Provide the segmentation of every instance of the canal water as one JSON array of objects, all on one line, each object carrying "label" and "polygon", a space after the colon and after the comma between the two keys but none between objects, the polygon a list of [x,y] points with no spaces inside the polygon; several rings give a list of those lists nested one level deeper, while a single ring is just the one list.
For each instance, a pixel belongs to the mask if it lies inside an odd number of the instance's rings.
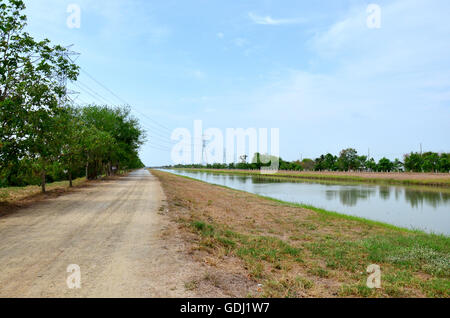
[{"label": "canal water", "polygon": [[357,216],[372,220],[379,221],[403,227],[441,234],[450,235],[450,191],[422,187],[355,183],[319,182],[277,179],[257,176],[248,176],[220,174],[209,172],[186,171],[180,170],[163,170],[176,174],[186,176],[214,184],[221,185],[240,190],[285,201],[306,204],[343,214]]}]

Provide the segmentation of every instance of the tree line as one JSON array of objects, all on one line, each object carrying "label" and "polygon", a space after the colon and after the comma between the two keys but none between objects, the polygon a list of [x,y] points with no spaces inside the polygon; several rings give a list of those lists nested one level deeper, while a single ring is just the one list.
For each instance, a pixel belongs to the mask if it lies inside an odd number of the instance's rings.
[{"label": "tree line", "polygon": [[201,165],[202,164],[180,165],[173,166],[179,168],[197,168],[220,169],[234,169],[257,170],[264,166],[270,166],[273,160],[278,161],[279,166],[278,170],[303,171],[358,171],[381,172],[398,172],[402,171],[413,172],[439,172],[446,173],[450,172],[450,153],[440,153],[430,152],[405,154],[402,161],[396,158],[392,162],[389,158],[384,157],[377,161],[373,158],[363,155],[359,155],[355,149],[351,148],[347,148],[342,150],[337,156],[330,153],[325,154],[313,160],[308,158],[294,161],[286,161],[281,158],[255,153],[251,162],[243,162],[225,164],[220,163]]},{"label": "tree line", "polygon": [[145,139],[145,132],[141,129],[137,120],[130,115],[130,108],[93,105],[77,108],[71,106],[66,96],[65,80],[76,81],[80,68],[68,58],[64,47],[51,44],[49,40],[35,41],[25,30],[27,17],[22,13],[26,6],[22,0],[0,0],[0,168],[0,186],[10,186],[41,185],[44,193],[47,181],[69,180],[72,186],[72,178],[84,176],[91,180],[102,174],[111,175],[117,170],[138,168],[143,166],[138,156],[138,149]]}]

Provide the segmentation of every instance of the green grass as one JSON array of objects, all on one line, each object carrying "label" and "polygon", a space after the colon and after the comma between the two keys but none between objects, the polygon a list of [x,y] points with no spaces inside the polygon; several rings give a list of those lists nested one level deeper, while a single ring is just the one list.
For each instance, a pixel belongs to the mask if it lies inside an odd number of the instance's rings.
[{"label": "green grass", "polygon": [[[396,232],[383,235],[372,235],[367,238],[354,241],[350,240],[341,240],[334,237],[314,242],[306,242],[300,247],[291,245],[285,241],[273,237],[252,235],[243,235],[227,229],[222,225],[216,225],[208,224],[202,221],[193,221],[190,226],[203,237],[214,241],[206,240],[201,243],[206,247],[213,248],[221,245],[244,261],[251,277],[255,279],[268,279],[265,283],[265,292],[267,296],[281,294],[288,297],[297,295],[295,291],[300,283],[288,279],[279,281],[274,280],[267,276],[267,266],[281,271],[289,267],[290,262],[304,264],[304,249],[312,252],[310,260],[326,260],[326,269],[308,261],[308,274],[320,278],[329,278],[335,273],[341,274],[343,270],[356,276],[357,282],[343,285],[340,296],[376,297],[378,292],[365,286],[367,275],[364,271],[368,264],[374,263],[381,264],[383,275],[383,291],[391,297],[405,297],[409,295],[409,288],[414,287],[422,291],[429,297],[449,297],[450,267],[450,239],[444,236],[420,233]],[[414,274],[420,272],[430,274],[431,279],[424,282],[418,279]],[[311,284],[302,282],[301,289],[308,288]]]},{"label": "green grass", "polygon": [[[443,236],[414,233],[391,233],[383,236],[373,235],[367,238],[354,241],[348,240],[340,240],[333,237],[320,241],[303,243],[303,247],[293,246],[285,241],[272,237],[240,234],[230,230],[221,225],[208,224],[202,221],[193,221],[190,226],[203,237],[214,241],[207,240],[200,242],[211,249],[221,245],[244,261],[251,277],[264,280],[264,292],[266,296],[272,296],[295,297],[299,289],[306,289],[311,288],[312,284],[308,279],[297,281],[288,278],[276,280],[267,275],[268,267],[281,272],[289,269],[289,263],[295,263],[304,264],[304,249],[312,253],[308,261],[308,274],[320,278],[329,278],[336,274],[340,275],[344,271],[353,274],[357,282],[344,284],[340,291],[340,296],[374,297],[379,296],[379,291],[366,288],[367,275],[364,271],[368,264],[374,263],[381,264],[383,292],[392,297],[409,297],[411,287],[422,290],[425,295],[431,297],[449,297],[450,287],[450,239]],[[430,274],[431,279],[424,281],[419,280],[414,274],[420,272]],[[314,264],[315,260],[326,260],[326,268]]]},{"label": "green grass", "polygon": [[[263,263],[267,263],[271,264],[276,268],[281,269],[282,264],[279,264],[287,259],[296,262],[303,262],[301,256],[302,250],[287,243],[277,238],[265,236],[250,235],[246,235],[234,232],[222,225],[216,225],[208,224],[202,221],[193,221],[189,225],[203,237],[208,239],[199,243],[207,247],[213,247],[217,245],[224,247],[229,253],[232,252],[237,256],[244,260],[254,277],[259,278],[263,277],[262,273],[264,269]],[[215,240],[213,245],[210,239]]]},{"label": "green grass", "polygon": [[258,170],[234,170],[232,169],[228,170],[206,169],[184,168],[174,168],[174,170],[179,170],[203,172],[209,172],[221,174],[248,175],[264,178],[277,178],[282,180],[291,179],[317,180],[328,181],[341,181],[348,182],[385,184],[410,185],[435,186],[436,187],[450,187],[450,177],[443,179],[402,179],[400,180],[387,177],[383,178],[374,178],[358,176],[344,175],[340,175],[314,174],[306,172],[299,172],[293,173],[285,172],[281,173],[279,172],[269,175],[263,174]]}]

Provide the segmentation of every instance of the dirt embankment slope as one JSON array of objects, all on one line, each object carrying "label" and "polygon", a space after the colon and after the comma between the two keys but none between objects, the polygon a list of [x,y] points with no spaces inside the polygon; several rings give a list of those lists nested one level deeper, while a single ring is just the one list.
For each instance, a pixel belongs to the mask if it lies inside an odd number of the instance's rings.
[{"label": "dirt embankment slope", "polygon": [[[191,242],[192,257],[207,264],[216,272],[225,277],[232,275],[248,276],[260,290],[252,295],[269,297],[450,297],[450,238],[398,229],[362,220],[357,220],[321,211],[308,209],[259,197],[253,194],[222,187],[160,171],[152,171],[160,180],[167,197],[170,214],[176,218],[184,232],[185,242]],[[383,282],[380,289],[369,289],[366,284],[369,275],[366,271],[370,264],[380,265]]]}]

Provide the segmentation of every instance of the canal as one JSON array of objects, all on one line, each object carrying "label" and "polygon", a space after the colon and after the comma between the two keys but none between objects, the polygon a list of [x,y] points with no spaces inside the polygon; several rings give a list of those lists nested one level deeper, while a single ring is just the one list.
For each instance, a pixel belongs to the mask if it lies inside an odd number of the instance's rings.
[{"label": "canal", "polygon": [[260,176],[248,176],[207,172],[176,170],[163,170],[179,175],[186,176],[214,184],[221,185],[240,190],[285,201],[310,205],[315,207],[348,215],[352,215],[411,229],[416,229],[441,234],[450,235],[450,191],[446,189],[378,184],[325,182],[318,182],[276,178]]}]

